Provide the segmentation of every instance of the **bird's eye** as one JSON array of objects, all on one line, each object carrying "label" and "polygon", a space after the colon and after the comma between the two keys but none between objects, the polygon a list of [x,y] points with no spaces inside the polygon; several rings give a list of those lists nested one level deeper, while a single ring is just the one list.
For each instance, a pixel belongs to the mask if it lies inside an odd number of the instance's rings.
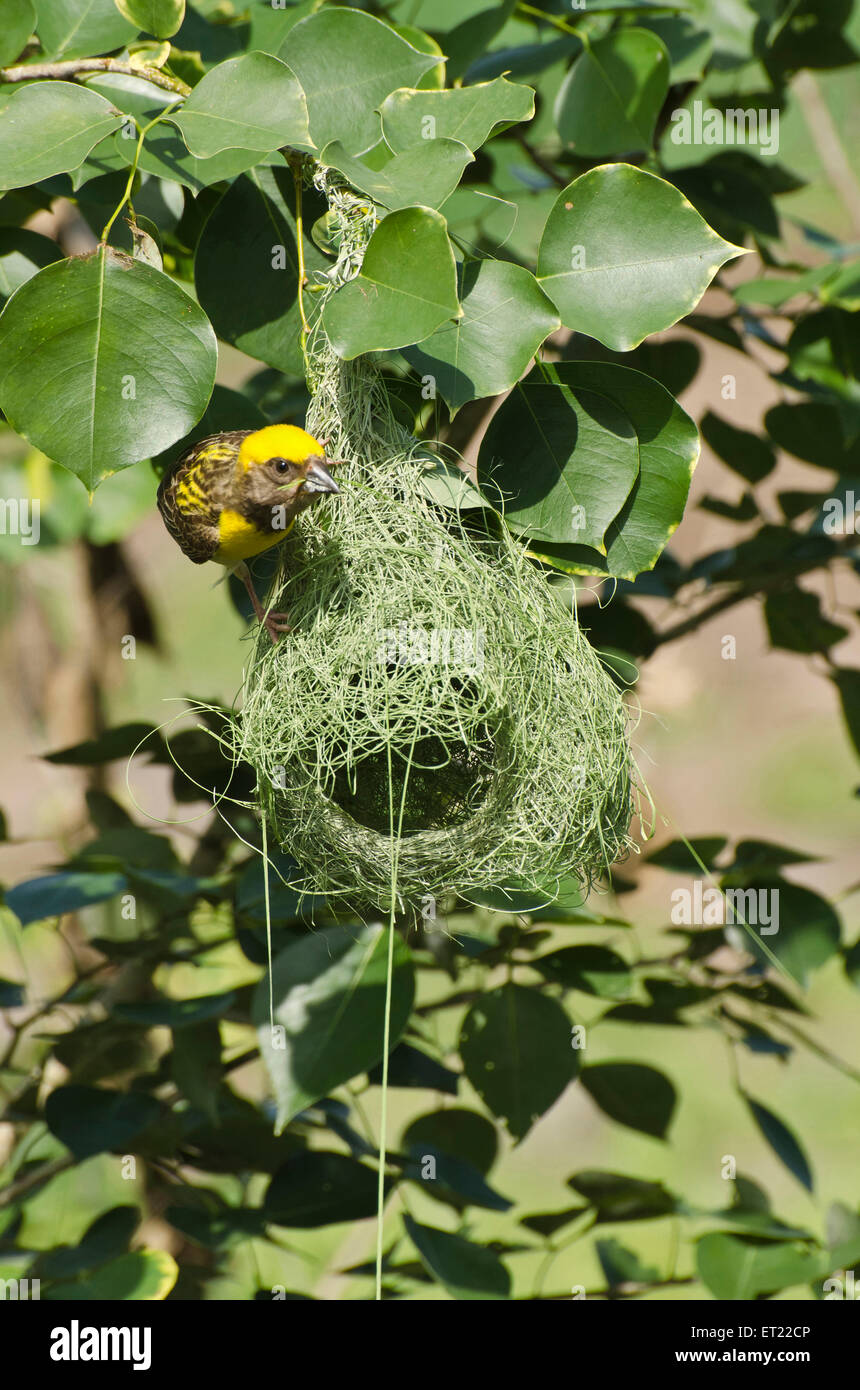
[{"label": "bird's eye", "polygon": [[274,462],[275,471],[280,474],[285,474],[289,466],[287,460],[283,459],[276,459]]}]

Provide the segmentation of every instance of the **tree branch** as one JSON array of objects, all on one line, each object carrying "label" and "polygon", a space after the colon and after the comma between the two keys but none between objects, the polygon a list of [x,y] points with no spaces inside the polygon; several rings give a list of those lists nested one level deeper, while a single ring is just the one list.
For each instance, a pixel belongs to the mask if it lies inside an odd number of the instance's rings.
[{"label": "tree branch", "polygon": [[191,88],[181,80],[170,76],[153,67],[141,67],[112,58],[82,58],[52,63],[19,65],[0,69],[0,83],[15,83],[34,80],[61,80],[72,79],[83,73],[98,72],[116,73],[140,78],[179,96],[190,95]]},{"label": "tree branch", "polygon": [[715,616],[746,600],[767,595],[794,581],[802,575],[819,568],[827,568],[833,559],[839,558],[856,547],[856,539],[852,534],[836,542],[832,554],[828,556],[819,555],[797,565],[790,571],[776,574],[772,580],[754,583],[743,582],[691,616],[655,635],[654,649],[668,642],[684,637]]}]

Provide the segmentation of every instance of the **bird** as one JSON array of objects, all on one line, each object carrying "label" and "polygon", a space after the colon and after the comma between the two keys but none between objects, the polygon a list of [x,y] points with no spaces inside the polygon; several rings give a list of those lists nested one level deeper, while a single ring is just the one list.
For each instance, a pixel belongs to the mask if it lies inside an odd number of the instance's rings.
[{"label": "bird", "polygon": [[213,560],[238,576],[246,587],[258,621],[265,626],[273,645],[289,627],[288,613],[266,612],[256,592],[246,561],[283,540],[299,514],[328,494],[338,494],[340,490],[329,470],[340,462],[326,458],[324,445],[301,427],[277,423],[254,430],[225,431],[199,440],[166,471],[158,487],[157,504],[166,527],[185,555],[197,565]]}]

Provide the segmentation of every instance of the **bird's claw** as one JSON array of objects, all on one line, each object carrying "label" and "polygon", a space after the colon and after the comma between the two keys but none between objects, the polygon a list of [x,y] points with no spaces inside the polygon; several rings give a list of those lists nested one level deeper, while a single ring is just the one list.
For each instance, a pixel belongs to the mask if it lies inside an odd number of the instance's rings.
[{"label": "bird's claw", "polygon": [[288,614],[283,612],[269,612],[263,620],[265,626],[273,645],[277,645],[280,635],[292,630]]}]

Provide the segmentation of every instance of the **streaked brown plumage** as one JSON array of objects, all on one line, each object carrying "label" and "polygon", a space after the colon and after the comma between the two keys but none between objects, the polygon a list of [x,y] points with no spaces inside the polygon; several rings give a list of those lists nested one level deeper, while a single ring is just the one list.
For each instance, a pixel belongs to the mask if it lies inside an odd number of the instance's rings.
[{"label": "streaked brown plumage", "polygon": [[206,438],[189,449],[164,476],[158,490],[158,506],[168,531],[189,559],[198,564],[213,560],[236,572],[244,582],[259,620],[265,623],[273,642],[288,625],[287,614],[265,613],[253,586],[245,560],[282,541],[299,514],[325,494],[339,491],[329,472],[323,447],[313,437],[295,426],[277,425],[254,431],[230,431]]}]

